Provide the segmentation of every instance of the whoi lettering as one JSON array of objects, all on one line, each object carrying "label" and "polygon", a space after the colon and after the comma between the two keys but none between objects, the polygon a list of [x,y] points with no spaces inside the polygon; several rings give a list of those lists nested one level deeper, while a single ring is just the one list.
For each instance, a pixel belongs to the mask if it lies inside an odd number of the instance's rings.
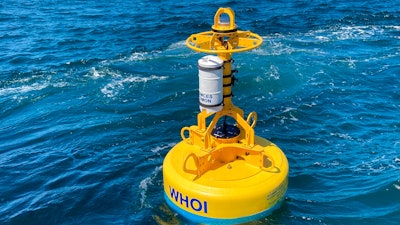
[{"label": "whoi lettering", "polygon": [[207,201],[200,201],[200,200],[195,198],[191,198],[188,196],[181,193],[173,188],[174,187],[169,186],[170,190],[170,194],[171,198],[175,200],[176,203],[186,207],[186,208],[190,208],[194,210],[194,211],[208,213],[208,206]]}]

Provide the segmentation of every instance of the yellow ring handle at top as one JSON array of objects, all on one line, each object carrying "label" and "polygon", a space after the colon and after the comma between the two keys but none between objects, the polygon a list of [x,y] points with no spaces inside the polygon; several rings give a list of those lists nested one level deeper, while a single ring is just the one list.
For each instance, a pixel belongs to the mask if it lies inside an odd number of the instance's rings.
[{"label": "yellow ring handle at top", "polygon": [[[213,30],[216,31],[224,32],[235,31],[237,30],[237,27],[235,23],[235,14],[233,10],[232,9],[228,7],[229,8],[219,8],[214,17],[214,24],[212,27]],[[222,21],[221,15],[223,14],[226,14],[229,18],[229,22],[227,21]]]}]

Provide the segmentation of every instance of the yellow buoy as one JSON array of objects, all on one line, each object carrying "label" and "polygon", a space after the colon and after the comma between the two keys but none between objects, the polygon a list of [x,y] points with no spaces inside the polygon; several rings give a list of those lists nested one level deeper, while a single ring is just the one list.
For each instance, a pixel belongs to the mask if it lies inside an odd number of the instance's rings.
[{"label": "yellow buoy", "polygon": [[[255,135],[254,130],[257,120],[257,113],[251,112],[245,119],[243,110],[233,105],[231,88],[233,84],[235,70],[232,69],[232,53],[254,49],[262,44],[262,39],[259,35],[246,31],[239,31],[235,23],[234,12],[229,8],[220,8],[215,15],[212,31],[191,35],[186,42],[187,46],[193,50],[218,55],[202,57],[199,61],[199,99],[201,112],[198,114],[197,125],[182,128],[181,133],[182,141],[172,148],[164,159],[163,166],[164,194],[168,205],[181,215],[192,221],[209,224],[227,224],[240,223],[264,217],[278,207],[283,200],[287,189],[289,165],[286,157],[279,147],[267,140]],[[235,124],[227,124],[228,117]]]}]

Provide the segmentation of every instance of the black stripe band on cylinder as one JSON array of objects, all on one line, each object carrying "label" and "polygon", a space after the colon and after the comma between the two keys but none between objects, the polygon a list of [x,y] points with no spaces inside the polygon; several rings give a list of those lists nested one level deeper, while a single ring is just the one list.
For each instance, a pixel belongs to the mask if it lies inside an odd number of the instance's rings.
[{"label": "black stripe band on cylinder", "polygon": [[223,84],[223,87],[227,87],[232,86],[232,82],[228,84]]},{"label": "black stripe band on cylinder", "polygon": [[218,70],[224,67],[221,66],[213,68],[209,68],[203,67],[199,65],[198,64],[198,68],[203,71],[213,71]]},{"label": "black stripe band on cylinder", "polygon": [[223,95],[224,98],[228,97],[232,97],[233,96],[231,92],[230,94],[226,95]]},{"label": "black stripe band on cylinder", "polygon": [[213,105],[208,105],[204,104],[199,101],[199,105],[203,107],[214,107],[223,105],[223,102]]}]

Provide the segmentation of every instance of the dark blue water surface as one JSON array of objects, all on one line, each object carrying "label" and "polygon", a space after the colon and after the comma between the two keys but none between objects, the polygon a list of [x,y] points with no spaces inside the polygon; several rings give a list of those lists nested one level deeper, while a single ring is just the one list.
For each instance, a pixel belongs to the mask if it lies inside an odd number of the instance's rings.
[{"label": "dark blue water surface", "polygon": [[195,124],[198,111],[198,95],[197,60],[205,55],[188,50],[183,41],[191,34],[210,30],[216,10],[220,7],[232,7],[236,13],[236,22],[240,29],[253,31],[263,37],[265,43],[256,50],[234,55],[239,81],[235,85],[233,102],[247,112],[256,111],[259,118],[255,133],[272,141],[284,150],[290,162],[289,188],[283,206],[271,215],[252,224],[400,224],[400,5],[398,1],[317,0],[313,1],[154,1],[102,0],[90,1],[68,0],[2,0],[0,7],[0,224],[185,224],[189,223],[169,210],[163,199],[162,176],[162,161],[169,149],[180,141],[180,127]]}]

